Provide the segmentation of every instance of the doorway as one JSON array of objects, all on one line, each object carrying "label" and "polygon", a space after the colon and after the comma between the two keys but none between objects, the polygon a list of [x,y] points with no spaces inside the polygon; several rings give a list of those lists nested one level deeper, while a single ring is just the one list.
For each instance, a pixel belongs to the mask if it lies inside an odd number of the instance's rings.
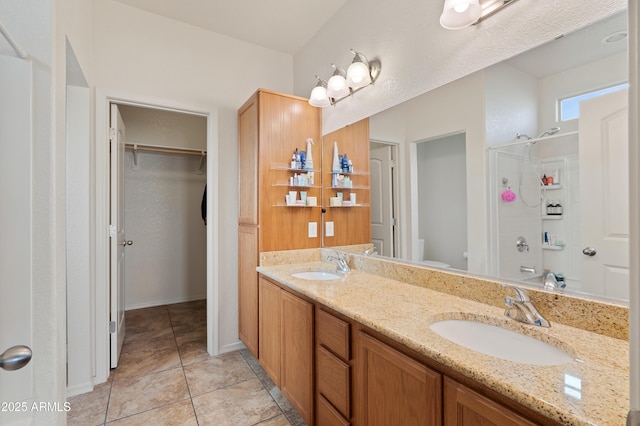
[{"label": "doorway", "polygon": [[467,270],[467,199],[466,176],[466,134],[459,133],[416,143],[418,235],[418,262],[431,261],[434,266],[449,266],[456,269]]},{"label": "doorway", "polygon": [[[207,300],[207,352],[211,355],[218,354],[218,276],[215,266],[218,241],[217,224],[218,187],[213,177],[217,170],[217,145],[216,128],[217,110],[209,107],[183,105],[178,103],[104,92],[98,89],[96,109],[96,311],[96,369],[95,384],[107,381],[111,364],[109,355],[111,334],[108,330],[110,318],[109,248],[110,238],[100,230],[109,229],[109,178],[110,174],[109,155],[109,118],[111,105],[115,104],[135,112],[150,112],[161,115],[169,113],[198,118],[206,122],[206,158],[191,157],[197,164],[190,177],[198,186],[197,203],[192,207],[206,240],[203,263],[205,271],[200,273],[200,281],[204,277],[205,283],[204,294]],[[125,164],[131,174],[143,172],[143,166],[171,162],[172,153],[142,152],[138,145],[138,153],[134,154],[131,147],[127,148]],[[171,230],[166,226],[157,225],[154,230],[155,235],[164,240],[166,251],[184,249],[171,236]],[[138,303],[137,307],[182,300],[201,297],[203,289],[199,288],[201,294],[194,296],[182,296],[166,299],[148,300]],[[209,216],[206,228],[200,216],[200,205],[205,182],[208,189],[205,209]],[[162,204],[181,204],[184,194],[174,190],[174,196],[165,197]],[[154,133],[165,133],[164,137],[173,137],[170,131],[162,127],[167,123],[156,119]],[[147,212],[151,215],[159,206],[147,203]],[[132,240],[131,250],[136,246],[135,240],[128,235],[124,241]],[[190,163],[185,155],[177,162]],[[195,189],[191,189],[190,197],[194,198]],[[174,173],[165,169],[161,174]],[[153,222],[153,215],[147,218]],[[202,175],[197,173],[202,169]]]}]

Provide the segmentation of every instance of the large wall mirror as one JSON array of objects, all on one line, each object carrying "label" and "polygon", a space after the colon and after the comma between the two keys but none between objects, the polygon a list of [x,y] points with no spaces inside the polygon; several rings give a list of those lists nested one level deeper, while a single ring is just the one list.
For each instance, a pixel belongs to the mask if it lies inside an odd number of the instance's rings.
[{"label": "large wall mirror", "polygon": [[[628,178],[626,90],[624,86],[628,81],[627,46],[627,12],[623,12],[413,99],[370,117],[372,237],[380,255],[441,267],[462,270],[475,274],[542,285],[546,269],[564,278],[566,291],[621,301],[628,300]],[[621,85],[620,91],[582,102],[580,110],[572,109],[571,98],[603,89],[614,91]],[[397,225],[381,224],[379,208],[391,208]],[[375,170],[390,167],[393,172],[377,175]],[[601,127],[586,123],[601,120]]]}]

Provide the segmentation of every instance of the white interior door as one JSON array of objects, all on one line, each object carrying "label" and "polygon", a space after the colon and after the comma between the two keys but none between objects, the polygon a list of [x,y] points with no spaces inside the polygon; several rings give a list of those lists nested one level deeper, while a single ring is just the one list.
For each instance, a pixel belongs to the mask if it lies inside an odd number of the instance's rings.
[{"label": "white interior door", "polygon": [[110,171],[111,176],[110,189],[111,215],[110,230],[111,263],[110,284],[110,331],[111,335],[110,342],[110,360],[111,368],[116,368],[125,336],[125,303],[124,274],[125,248],[128,243],[125,238],[124,219],[124,160],[125,138],[125,126],[116,104],[111,104],[110,119],[110,130],[111,158]]},{"label": "white interior door", "polygon": [[580,167],[580,190],[582,251],[582,287],[587,292],[612,298],[629,300],[629,204],[628,133],[628,90],[623,90],[582,102],[580,106],[579,133]]},{"label": "white interior door", "polygon": [[393,189],[392,172],[392,147],[389,145],[374,143],[370,149],[370,163],[371,223],[371,238],[378,254],[391,257],[394,256],[393,217],[393,202],[392,193]]},{"label": "white interior door", "polygon": [[[0,56],[0,165],[0,193],[2,197],[0,204],[0,222],[2,226],[0,233],[0,354],[4,354],[3,358],[15,358],[15,351],[5,352],[10,348],[22,345],[32,347],[32,250],[31,241],[33,237],[31,229],[32,206],[31,201],[32,192],[31,104],[31,62],[11,57]],[[3,404],[0,419],[1,424],[30,423],[34,384],[32,365],[28,364],[20,369],[12,370],[19,364],[3,363],[0,369],[0,400]]]}]

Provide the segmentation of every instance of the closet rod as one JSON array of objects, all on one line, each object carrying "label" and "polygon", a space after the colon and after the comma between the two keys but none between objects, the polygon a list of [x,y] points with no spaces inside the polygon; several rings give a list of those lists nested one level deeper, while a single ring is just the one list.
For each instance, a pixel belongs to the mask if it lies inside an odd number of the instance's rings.
[{"label": "closet rod", "polygon": [[11,46],[18,56],[23,59],[28,59],[28,54],[23,50],[20,47],[10,34],[5,26],[0,21],[0,32],[6,40]]},{"label": "closet rod", "polygon": [[203,156],[207,155],[207,151],[187,148],[182,148],[165,146],[147,145],[143,144],[127,143],[124,148],[135,150],[133,151],[144,151],[155,152],[170,153],[190,155],[194,155]]}]

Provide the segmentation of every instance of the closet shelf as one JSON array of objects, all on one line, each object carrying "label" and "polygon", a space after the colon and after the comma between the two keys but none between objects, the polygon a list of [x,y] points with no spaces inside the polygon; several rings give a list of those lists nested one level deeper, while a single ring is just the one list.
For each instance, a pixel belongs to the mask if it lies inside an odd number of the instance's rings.
[{"label": "closet shelf", "polygon": [[125,143],[125,149],[129,149],[133,151],[134,166],[137,166],[138,160],[137,155],[139,151],[154,152],[175,154],[188,155],[194,155],[201,156],[198,172],[202,173],[202,169],[204,165],[204,160],[207,154],[207,151],[203,149],[201,150],[189,148],[156,145],[132,143]]}]

